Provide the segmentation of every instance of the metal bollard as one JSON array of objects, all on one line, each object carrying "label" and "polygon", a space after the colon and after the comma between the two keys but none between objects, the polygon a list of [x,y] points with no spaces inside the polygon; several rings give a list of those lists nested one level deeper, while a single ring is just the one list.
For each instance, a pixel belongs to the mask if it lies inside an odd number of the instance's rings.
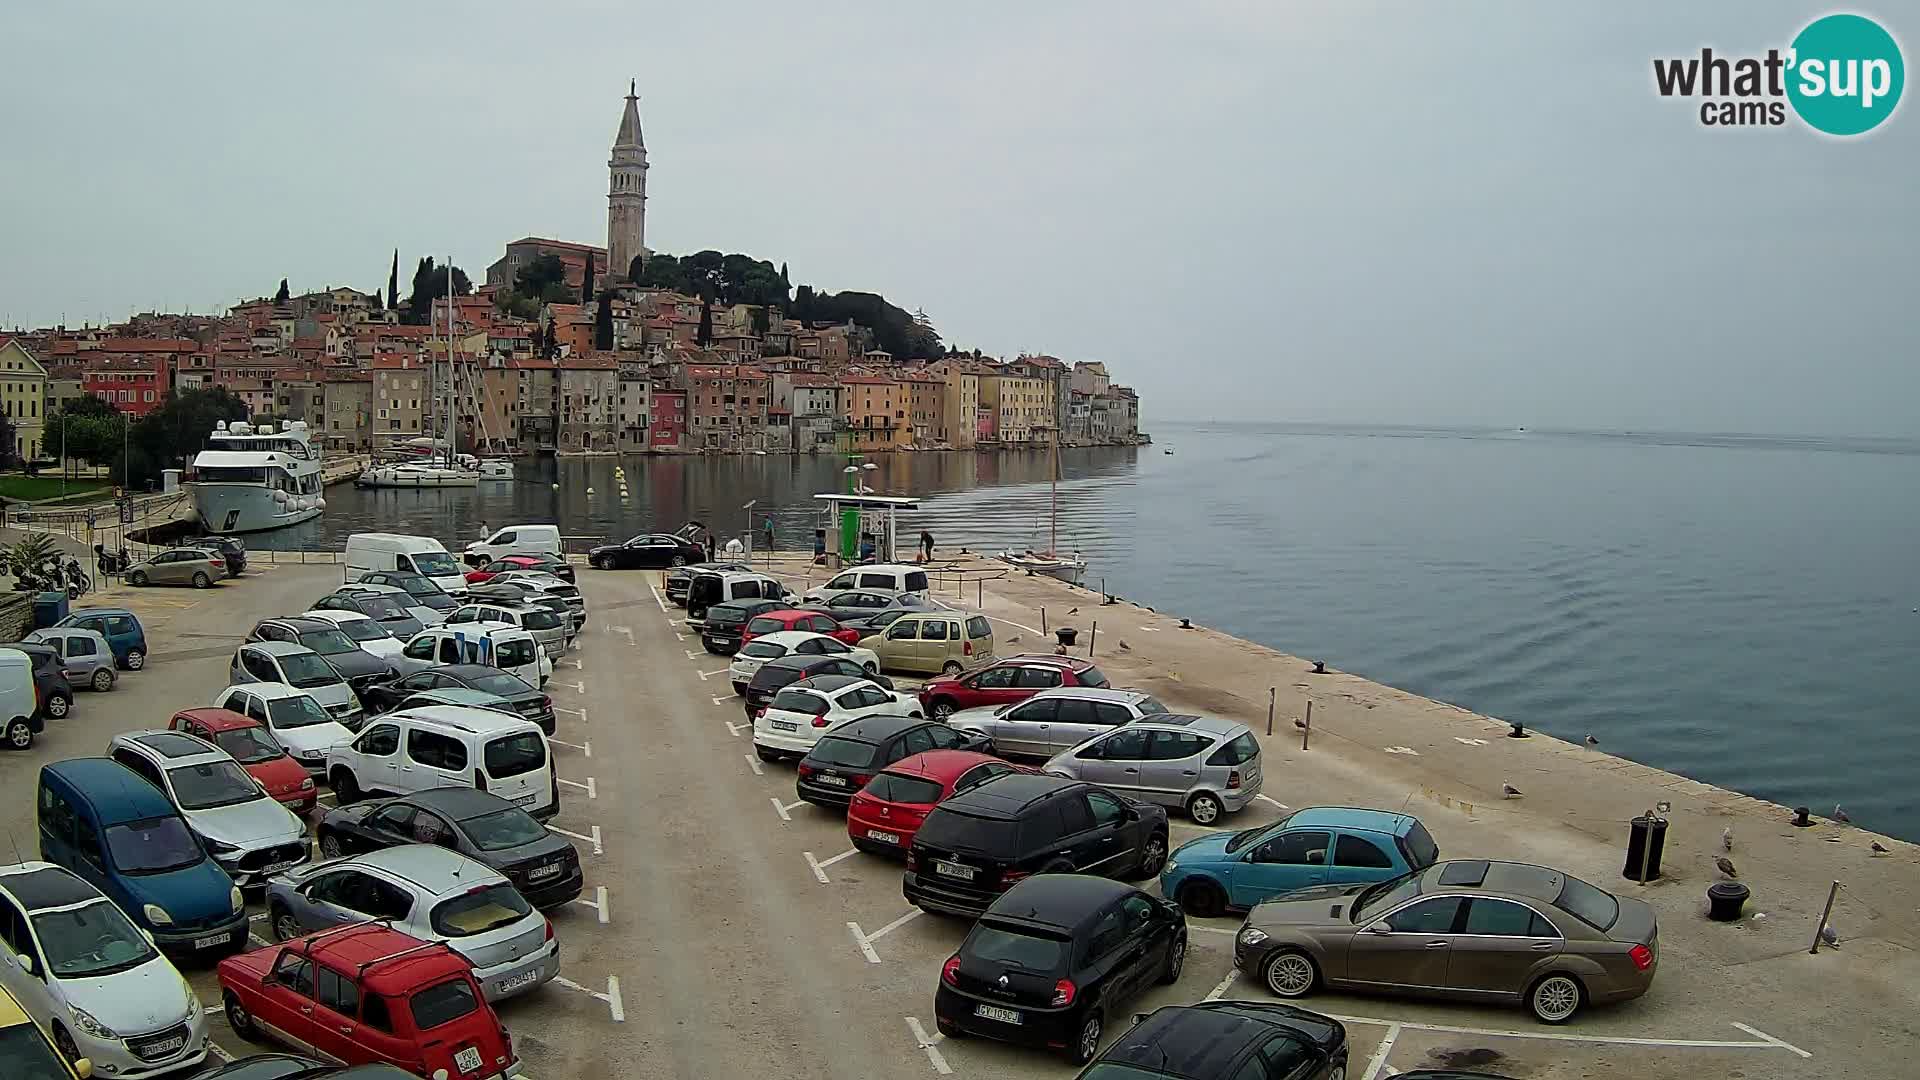
[{"label": "metal bollard", "polygon": [[1835,879],[1831,885],[1829,894],[1821,916],[1816,925],[1809,951],[1810,954],[1817,954],[1822,943],[1822,932],[1829,923],[1830,917],[1841,883]]}]

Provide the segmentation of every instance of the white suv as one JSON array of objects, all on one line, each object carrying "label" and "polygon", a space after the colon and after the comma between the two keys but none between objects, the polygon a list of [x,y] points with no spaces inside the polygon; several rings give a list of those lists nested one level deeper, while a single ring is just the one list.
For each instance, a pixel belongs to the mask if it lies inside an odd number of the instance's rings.
[{"label": "white suv", "polygon": [[546,736],[535,722],[490,709],[455,706],[431,706],[403,709],[371,720],[353,741],[328,751],[326,775],[342,806],[371,793],[401,795],[436,787],[468,787],[486,791],[517,805],[543,822],[558,813],[559,793]]},{"label": "white suv", "polygon": [[153,730],[122,734],[111,739],[106,755],[145,779],[166,796],[236,885],[247,888],[263,885],[265,877],[311,860],[305,822],[269,795],[229,754],[203,739],[182,732]]},{"label": "white suv", "polygon": [[757,755],[765,762],[806,755],[822,736],[843,725],[862,718],[879,715],[922,717],[921,708],[913,696],[885,690],[868,679],[845,675],[823,674],[795,682],[777,691],[770,704],[754,715],[753,742]]}]

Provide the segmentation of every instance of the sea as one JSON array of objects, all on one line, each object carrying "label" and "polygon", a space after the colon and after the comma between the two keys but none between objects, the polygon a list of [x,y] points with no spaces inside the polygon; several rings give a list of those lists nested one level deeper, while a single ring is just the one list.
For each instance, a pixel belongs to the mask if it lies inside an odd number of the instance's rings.
[{"label": "sea", "polygon": [[[903,547],[925,527],[940,551],[1045,548],[1056,501],[1059,545],[1088,559],[1087,585],[1349,672],[1576,741],[1592,733],[1606,752],[1823,815],[1840,805],[1859,826],[1920,841],[1920,439],[1240,424],[1156,425],[1152,446],[1062,450],[1056,496],[1050,453],[884,453],[856,475],[874,492],[921,497],[924,509],[902,521]],[[514,483],[446,493],[330,488],[325,517],[293,529],[248,538],[252,547],[341,547],[348,533],[378,528],[464,538],[516,520],[556,520],[570,536],[618,538],[702,520],[725,536],[772,526],[781,548],[809,548],[820,514],[816,494],[846,489],[842,457],[751,456],[524,459]]]}]

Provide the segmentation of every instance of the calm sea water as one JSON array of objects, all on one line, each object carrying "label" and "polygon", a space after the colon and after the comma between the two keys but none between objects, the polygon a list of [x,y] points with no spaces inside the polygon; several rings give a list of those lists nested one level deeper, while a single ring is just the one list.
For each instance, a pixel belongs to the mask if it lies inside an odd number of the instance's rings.
[{"label": "calm sea water", "polygon": [[[1062,546],[1080,549],[1112,592],[1302,656],[1572,739],[1594,732],[1608,752],[1825,814],[1840,802],[1862,826],[1920,840],[1920,740],[1913,727],[1920,691],[1920,441],[1219,425],[1159,426],[1154,447],[1066,451],[1059,494]],[[570,533],[615,536],[676,525],[692,515],[737,532],[751,498],[756,530],[770,513],[785,547],[811,543],[814,493],[837,489],[843,479],[835,458],[624,459],[631,497],[619,498],[611,460],[523,462],[520,483],[480,492],[330,492],[326,518],[254,545],[342,544],[345,533],[375,527],[464,536],[517,519],[558,519]],[[921,517],[943,547],[1044,546],[1051,462],[1043,455],[898,454],[881,458],[868,486],[929,498]]]}]

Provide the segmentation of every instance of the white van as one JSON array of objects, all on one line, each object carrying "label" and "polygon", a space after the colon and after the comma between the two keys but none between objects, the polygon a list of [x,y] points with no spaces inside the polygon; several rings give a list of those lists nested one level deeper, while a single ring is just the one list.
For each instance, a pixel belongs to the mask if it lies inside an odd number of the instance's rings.
[{"label": "white van", "polygon": [[25,653],[17,649],[0,648],[0,725],[4,725],[4,747],[13,750],[30,749],[36,734],[44,730],[44,722],[39,711],[32,659]]},{"label": "white van", "polygon": [[486,539],[469,543],[466,548],[466,558],[469,564],[479,566],[504,556],[517,554],[528,555],[545,554],[564,558],[559,530],[557,524],[518,524],[499,529]]},{"label": "white van", "polygon": [[477,664],[495,667],[514,675],[536,687],[544,686],[553,672],[552,660],[529,631],[506,623],[468,622],[428,628],[414,635],[392,664],[404,675],[435,666],[454,664]]},{"label": "white van", "polygon": [[826,603],[835,594],[855,589],[874,590],[900,595],[910,595],[922,598],[929,597],[929,581],[925,568],[901,564],[872,564],[848,568],[828,581],[807,591],[805,598],[808,603]]},{"label": "white van", "polygon": [[732,572],[700,571],[694,575],[688,590],[687,615],[683,622],[686,627],[696,632],[703,629],[708,609],[717,604],[741,600],[763,599],[786,600],[792,595],[780,581],[768,575],[754,572]]},{"label": "white van", "polygon": [[453,595],[464,595],[467,585],[463,569],[437,538],[416,535],[385,533],[357,533],[349,536],[346,551],[346,582],[357,582],[367,574],[380,571],[397,571],[421,574]]},{"label": "white van", "polygon": [[399,710],[371,720],[352,742],[329,749],[326,774],[341,804],[349,803],[367,794],[405,795],[435,787],[468,787],[488,792],[517,805],[541,821],[553,816],[559,809],[559,796],[546,737],[536,723],[497,710],[456,706],[425,706]]}]

